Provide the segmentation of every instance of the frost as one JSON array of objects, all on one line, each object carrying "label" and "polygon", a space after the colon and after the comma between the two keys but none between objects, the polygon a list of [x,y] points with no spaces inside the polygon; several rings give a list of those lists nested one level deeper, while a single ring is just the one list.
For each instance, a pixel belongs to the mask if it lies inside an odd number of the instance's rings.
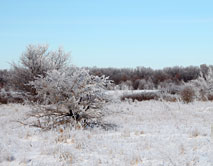
[{"label": "frost", "polygon": [[211,129],[213,114],[213,102],[202,102],[196,101],[190,104],[185,104],[177,102],[144,101],[146,102],[123,102],[111,103],[106,106],[110,113],[103,117],[103,121],[118,125],[115,129],[106,131],[99,128],[88,130],[61,128],[57,130],[52,130],[41,132],[40,129],[21,125],[17,120],[24,119],[26,115],[30,110],[30,107],[16,104],[4,105],[0,105],[0,124],[1,128],[0,133],[0,166],[12,165],[13,166],[24,165],[43,166],[47,165],[60,166],[62,165],[67,166],[72,165],[76,166],[91,165],[133,165],[156,166],[160,165],[165,166],[182,165],[207,166],[211,166],[212,162],[212,146]]},{"label": "frost", "polygon": [[199,99],[206,100],[210,98],[212,95],[213,97],[213,72],[212,68],[209,68],[208,71],[209,72],[205,75],[201,73],[199,77],[197,79],[193,80],[186,84],[193,87],[196,93],[197,98]]},{"label": "frost", "polygon": [[43,128],[55,127],[58,125],[63,125],[72,124],[74,120],[74,122],[80,122],[84,125],[88,125],[88,121],[93,120],[98,121],[96,120],[102,116],[102,107],[107,100],[107,95],[105,95],[105,90],[107,86],[110,86],[110,82],[107,77],[103,76],[102,77],[94,76],[90,75],[88,70],[80,68],[74,67],[58,70],[53,70],[46,73],[46,76],[42,76],[38,77],[33,81],[28,83],[36,89],[37,96],[36,96],[40,104],[48,106],[52,105],[55,106],[55,109],[49,109],[49,107],[41,108],[34,112],[35,116],[39,118],[39,125],[43,125],[42,124],[41,120],[45,120],[47,126],[39,126]]}]

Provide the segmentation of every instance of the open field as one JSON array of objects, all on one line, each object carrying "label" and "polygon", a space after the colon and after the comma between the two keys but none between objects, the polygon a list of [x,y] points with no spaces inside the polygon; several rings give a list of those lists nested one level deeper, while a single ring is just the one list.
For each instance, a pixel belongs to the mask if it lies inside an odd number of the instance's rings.
[{"label": "open field", "polygon": [[53,131],[43,132],[36,128],[21,125],[17,120],[23,120],[27,111],[28,113],[30,107],[16,104],[0,105],[0,166],[14,166],[18,165],[29,166],[35,166],[86,165],[96,166],[101,165],[122,165],[127,166],[131,165],[152,166],[212,166],[213,160],[213,144],[211,136],[211,125],[213,125],[213,102],[195,102],[190,104],[162,102],[158,101],[132,102],[125,101],[123,102],[115,102],[106,106],[106,115],[103,120],[108,123],[113,124],[113,129],[105,130],[96,128],[85,130],[80,129]]}]

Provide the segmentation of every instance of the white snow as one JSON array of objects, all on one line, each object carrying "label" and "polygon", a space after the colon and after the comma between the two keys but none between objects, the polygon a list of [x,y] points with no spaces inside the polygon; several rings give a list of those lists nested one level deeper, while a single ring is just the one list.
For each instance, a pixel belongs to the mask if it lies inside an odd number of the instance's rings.
[{"label": "white snow", "polygon": [[113,129],[106,131],[102,129],[93,129],[89,130],[75,129],[71,130],[67,129],[59,131],[51,131],[43,132],[36,128],[24,126],[16,121],[23,120],[30,107],[16,104],[0,105],[0,166],[58,166],[63,165],[68,166],[72,165],[81,166],[111,165],[124,166],[134,165],[149,166],[213,166],[213,138],[211,138],[211,127],[213,124],[213,102],[196,102],[189,104],[154,101],[136,102],[115,102],[107,105],[108,112],[103,120],[108,123],[118,126]]}]

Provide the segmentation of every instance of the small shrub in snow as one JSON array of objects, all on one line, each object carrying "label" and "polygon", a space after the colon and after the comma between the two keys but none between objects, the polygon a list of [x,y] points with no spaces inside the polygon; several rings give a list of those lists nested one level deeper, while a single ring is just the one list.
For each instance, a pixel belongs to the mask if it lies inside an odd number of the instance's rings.
[{"label": "small shrub in snow", "polygon": [[121,90],[132,90],[133,89],[132,84],[133,83],[129,80],[128,80],[124,82],[122,82],[118,85],[118,89]]},{"label": "small shrub in snow", "polygon": [[49,129],[57,127],[61,125],[65,126],[69,125],[80,124],[87,126],[92,123],[95,124],[102,115],[101,109],[106,100],[104,93],[104,89],[111,85],[111,82],[105,76],[93,76],[85,69],[69,66],[69,55],[59,48],[57,51],[49,51],[47,45],[29,45],[21,57],[20,61],[20,65],[14,64],[13,65],[11,84],[14,85],[14,89],[23,93],[26,94],[27,101],[33,103],[33,110],[30,114],[30,117],[36,118],[38,122],[31,124],[34,126],[40,127],[44,129]]},{"label": "small shrub in snow", "polygon": [[154,84],[151,79],[145,80],[146,79],[143,79],[139,80],[139,81],[137,90],[138,89],[142,90],[145,89],[150,89],[148,90],[153,89],[154,89]]},{"label": "small shrub in snow", "polygon": [[186,85],[192,86],[194,88],[195,92],[197,98],[201,100],[212,100],[213,92],[213,72],[211,68],[210,67],[208,71],[205,75],[201,73],[199,77],[196,79],[191,81]]},{"label": "small shrub in snow", "polygon": [[192,102],[195,98],[195,92],[191,86],[186,86],[181,90],[180,95],[183,102],[188,103]]},{"label": "small shrub in snow", "polygon": [[83,126],[87,126],[91,123],[95,123],[101,118],[102,114],[102,107],[105,102],[107,98],[104,94],[105,88],[110,85],[110,81],[105,76],[99,77],[90,75],[88,71],[84,69],[75,67],[67,68],[61,70],[55,70],[47,72],[46,76],[39,76],[33,81],[29,83],[36,90],[37,96],[37,101],[44,106],[34,111],[34,115],[38,120],[37,126],[46,129],[54,128],[61,125],[65,126],[68,125],[73,125],[79,123]]},{"label": "small shrub in snow", "polygon": [[167,82],[166,81],[161,83],[160,84],[158,87],[159,90],[160,88],[162,92],[167,93],[172,95],[179,94],[181,89],[181,85],[178,85],[172,82],[173,81]]}]

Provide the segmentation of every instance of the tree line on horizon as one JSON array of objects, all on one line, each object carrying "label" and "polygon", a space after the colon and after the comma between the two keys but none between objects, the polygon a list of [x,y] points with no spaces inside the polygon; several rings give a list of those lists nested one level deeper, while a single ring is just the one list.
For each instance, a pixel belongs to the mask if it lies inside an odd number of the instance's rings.
[{"label": "tree line on horizon", "polygon": [[122,85],[129,87],[129,89],[137,90],[138,89],[142,90],[145,89],[155,89],[166,88],[167,86],[174,85],[180,85],[196,79],[202,74],[205,76],[208,72],[209,67],[213,68],[213,66],[208,66],[205,64],[203,64],[199,66],[193,66],[183,67],[179,66],[169,67],[162,69],[155,70],[151,68],[142,67],[130,68],[96,68],[98,67],[89,68],[91,74],[99,76],[103,75],[108,76],[110,80],[113,80],[115,85],[120,85],[120,86],[122,90]]},{"label": "tree line on horizon", "polygon": [[[182,66],[167,67],[163,69],[159,69],[155,70],[151,68],[144,67],[128,68],[114,68],[110,67],[110,68],[87,67],[85,68],[89,69],[91,75],[100,76],[104,75],[109,77],[109,79],[113,81],[115,85],[117,85],[121,90],[124,87],[134,90],[140,89],[138,90],[149,89],[158,89],[165,88],[172,85],[181,85],[190,81],[196,79],[202,74],[205,76],[208,72],[209,67],[213,68],[213,66],[212,65],[208,66],[205,64],[203,64],[199,66],[195,66],[181,67]],[[10,79],[12,74],[13,76],[15,71],[3,69],[5,70],[0,70],[0,89],[10,84]]]}]

